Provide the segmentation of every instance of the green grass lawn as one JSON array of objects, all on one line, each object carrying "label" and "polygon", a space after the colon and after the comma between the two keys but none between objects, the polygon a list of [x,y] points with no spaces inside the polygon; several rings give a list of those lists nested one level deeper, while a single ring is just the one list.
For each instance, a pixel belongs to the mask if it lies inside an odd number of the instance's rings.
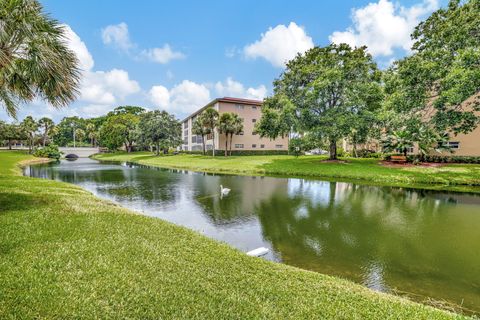
[{"label": "green grass lawn", "polygon": [[75,319],[80,318],[195,319],[310,319],[317,318],[340,319],[437,319],[461,318],[459,316],[389,295],[377,293],[348,281],[248,256],[236,250],[194,232],[158,219],[139,215],[106,201],[98,199],[88,192],[74,185],[53,181],[19,176],[16,163],[31,157],[19,152],[0,151],[0,319],[64,318]]},{"label": "green grass lawn", "polygon": [[105,154],[96,155],[95,158],[100,160],[123,161],[129,161],[147,165],[171,168],[186,169],[198,171],[232,173],[241,174],[263,174],[313,177],[329,179],[337,179],[347,181],[364,181],[369,183],[405,186],[411,186],[415,185],[431,189],[438,189],[475,192],[480,192],[480,165],[462,164],[453,164],[436,167],[418,167],[393,168],[380,165],[378,159],[345,159],[346,163],[335,163],[322,161],[326,157],[318,156],[305,156],[297,158],[285,155],[277,156],[247,156],[215,157],[195,155],[154,156],[150,153],[140,152],[129,154],[125,153]]}]

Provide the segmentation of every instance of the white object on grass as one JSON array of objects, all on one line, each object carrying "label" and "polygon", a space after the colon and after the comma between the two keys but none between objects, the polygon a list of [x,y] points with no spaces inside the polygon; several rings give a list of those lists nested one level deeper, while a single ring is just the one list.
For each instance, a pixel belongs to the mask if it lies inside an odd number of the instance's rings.
[{"label": "white object on grass", "polygon": [[247,251],[247,255],[252,256],[259,257],[264,255],[268,253],[269,251],[269,249],[264,247],[259,247],[259,248],[252,250],[248,252]]}]

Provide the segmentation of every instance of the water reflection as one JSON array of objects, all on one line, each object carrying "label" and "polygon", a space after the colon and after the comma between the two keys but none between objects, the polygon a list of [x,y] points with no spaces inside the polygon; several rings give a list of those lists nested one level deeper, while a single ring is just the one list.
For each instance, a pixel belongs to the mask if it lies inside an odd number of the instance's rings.
[{"label": "water reflection", "polygon": [[[75,183],[102,197],[118,202],[127,207],[186,226],[245,251],[264,246],[272,249],[267,258],[303,268],[348,278],[380,291],[396,290],[413,293],[421,299],[428,297],[460,304],[470,309],[480,310],[480,206],[480,197],[467,194],[444,193],[421,190],[359,185],[348,183],[298,179],[217,175],[149,168],[137,165],[100,163],[87,159],[80,159],[75,162],[62,162],[58,164],[33,166],[26,171],[27,175]],[[219,185],[230,187],[231,193],[221,199]]]}]

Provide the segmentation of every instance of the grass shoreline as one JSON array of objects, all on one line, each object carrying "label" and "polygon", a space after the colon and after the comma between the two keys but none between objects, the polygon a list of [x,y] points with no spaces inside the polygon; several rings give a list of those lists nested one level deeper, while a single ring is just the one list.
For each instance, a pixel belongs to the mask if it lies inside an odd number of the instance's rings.
[{"label": "grass shoreline", "polygon": [[23,177],[14,169],[21,161],[32,160],[31,156],[18,152],[0,152],[0,252],[0,318],[196,318],[200,319],[223,318],[249,319],[308,318],[431,319],[450,319],[464,317],[386,294],[378,293],[349,281],[247,256],[237,250],[187,229],[156,218],[141,215],[96,197],[77,186],[56,181]]},{"label": "grass shoreline", "polygon": [[314,156],[295,158],[291,156],[237,156],[225,158],[221,157],[214,158],[198,155],[155,156],[150,153],[141,152],[129,153],[97,154],[91,157],[99,161],[127,162],[169,169],[187,170],[199,172],[256,176],[290,177],[348,182],[371,185],[399,187],[457,192],[480,193],[480,165],[462,164],[451,164],[439,167],[429,168],[421,167],[391,168],[380,165],[376,159],[348,159],[347,163],[335,163],[321,162],[325,157]]}]

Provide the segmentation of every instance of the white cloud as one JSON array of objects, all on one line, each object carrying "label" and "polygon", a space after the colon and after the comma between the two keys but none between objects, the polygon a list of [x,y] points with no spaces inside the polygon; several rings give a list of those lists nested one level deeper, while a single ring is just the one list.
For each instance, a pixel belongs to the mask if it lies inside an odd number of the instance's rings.
[{"label": "white cloud", "polygon": [[146,57],[150,60],[161,64],[165,64],[173,60],[181,59],[185,58],[185,54],[179,51],[173,51],[171,48],[169,44],[165,44],[162,48],[153,48],[146,50],[142,51],[142,55]]},{"label": "white cloud", "polygon": [[169,91],[166,87],[159,85],[152,87],[149,92],[149,97],[152,102],[157,106],[161,108],[165,109],[169,107],[170,99],[170,95]]},{"label": "white cloud", "polygon": [[276,67],[283,67],[285,63],[295,57],[297,53],[302,53],[313,47],[314,45],[312,38],[306,34],[305,30],[294,22],[290,22],[289,26],[282,25],[278,25],[272,29],[271,27],[266,33],[261,35],[261,39],[244,47],[244,53],[246,57],[255,59],[259,57],[264,58]]},{"label": "white cloud", "polygon": [[94,61],[92,56],[88,50],[85,44],[75,32],[71,28],[69,25],[63,25],[65,32],[65,37],[67,41],[68,45],[71,50],[75,52],[80,64],[80,66],[83,71],[87,71],[92,69],[94,65]]},{"label": "white cloud", "polygon": [[389,56],[393,54],[395,48],[400,48],[409,53],[412,43],[410,36],[414,28],[420,21],[424,17],[438,8],[438,0],[425,0],[421,3],[407,8],[394,3],[388,0],[380,0],[376,3],[370,3],[366,6],[352,11],[353,26],[344,31],[336,31],[331,34],[329,38],[332,43],[347,43],[353,46],[359,46],[366,45],[370,53],[375,56]]},{"label": "white cloud", "polygon": [[135,81],[130,79],[127,71],[119,69],[113,69],[109,71],[93,71],[94,61],[84,42],[80,38],[69,26],[65,26],[67,31],[67,43],[71,49],[76,53],[83,70],[80,88],[80,96],[78,100],[94,104],[112,105],[119,100],[123,100],[127,96],[140,91],[140,85]]},{"label": "white cloud", "polygon": [[178,114],[188,114],[203,106],[210,101],[210,91],[205,85],[196,83],[189,80],[183,80],[181,83],[175,86],[170,90],[160,85],[153,86],[149,92],[149,97],[152,103],[166,111]]},{"label": "white cloud", "polygon": [[263,100],[267,93],[267,88],[263,85],[261,85],[256,88],[247,88],[241,83],[234,80],[230,77],[228,77],[225,82],[217,82],[214,87],[216,91],[219,96],[227,96],[241,98]]},{"label": "white cloud", "polygon": [[131,41],[129,36],[128,25],[123,22],[116,25],[109,25],[102,30],[102,39],[104,44],[110,44],[115,46],[124,51],[127,51],[135,45]]}]

